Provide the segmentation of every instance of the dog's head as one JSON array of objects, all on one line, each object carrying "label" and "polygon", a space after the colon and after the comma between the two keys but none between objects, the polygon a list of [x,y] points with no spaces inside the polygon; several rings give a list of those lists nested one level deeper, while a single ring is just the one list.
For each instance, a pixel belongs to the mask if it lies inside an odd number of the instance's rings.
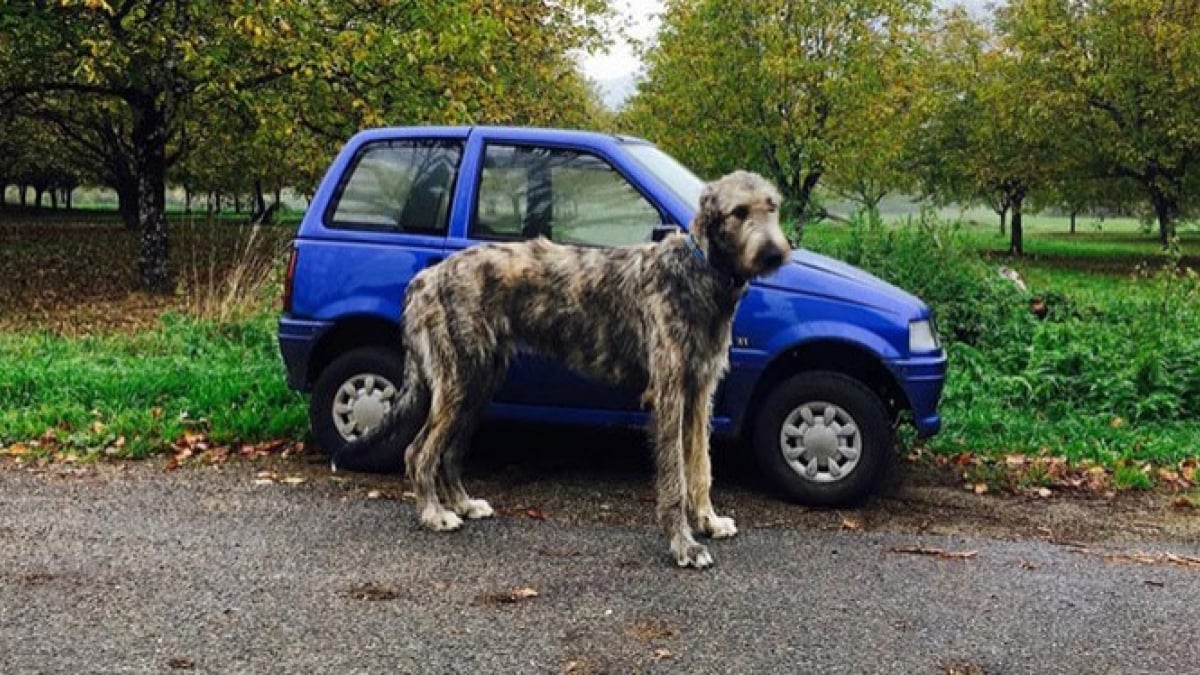
[{"label": "dog's head", "polygon": [[708,184],[701,193],[700,206],[691,228],[695,237],[701,241],[714,264],[743,279],[759,277],[770,273],[782,266],[790,254],[791,247],[779,224],[780,194],[771,183],[759,175],[744,171],[736,171]]}]

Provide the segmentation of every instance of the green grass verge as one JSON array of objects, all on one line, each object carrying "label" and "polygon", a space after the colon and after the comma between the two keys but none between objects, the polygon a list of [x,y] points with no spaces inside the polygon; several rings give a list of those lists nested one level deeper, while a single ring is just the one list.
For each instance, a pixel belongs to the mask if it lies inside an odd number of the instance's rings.
[{"label": "green grass verge", "polygon": [[273,317],[265,314],[246,322],[224,325],[172,315],[165,316],[156,329],[135,335],[69,338],[40,334],[0,334],[0,444],[38,438],[48,429],[56,429],[60,440],[84,453],[114,447],[119,437],[125,439],[116,453],[137,458],[164,448],[188,430],[205,430],[214,443],[251,442],[304,435],[308,425],[303,397],[287,388],[275,338]]},{"label": "green grass verge", "polygon": [[[928,219],[903,227],[860,221],[853,226],[823,225],[807,229],[804,245],[854,263],[924,298],[936,311],[951,363],[941,409],[944,421],[943,432],[928,443],[934,451],[949,453],[1064,455],[1073,461],[1094,460],[1112,468],[1130,460],[1165,464],[1200,455],[1200,282],[1194,272],[1174,269],[1173,261],[1160,256],[1154,266],[1135,273],[1130,265],[1123,273],[1090,271],[1088,266],[1060,268],[1058,260],[988,259],[982,256],[978,228]],[[1030,287],[1025,294],[996,273],[1000,263],[1019,269]],[[1106,254],[1117,258],[1130,252],[1125,241],[1105,241]],[[1049,311],[1040,319],[1030,309],[1036,297]]]}]

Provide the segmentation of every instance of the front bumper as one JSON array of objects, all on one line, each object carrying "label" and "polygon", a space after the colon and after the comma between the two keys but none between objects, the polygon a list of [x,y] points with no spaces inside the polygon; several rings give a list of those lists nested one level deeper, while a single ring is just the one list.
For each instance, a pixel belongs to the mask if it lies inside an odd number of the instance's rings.
[{"label": "front bumper", "polygon": [[889,362],[889,366],[906,395],[912,412],[914,425],[920,437],[927,437],[937,434],[941,427],[941,418],[937,410],[945,380],[947,365],[947,359],[944,349],[932,354],[906,359],[900,359]]},{"label": "front bumper", "polygon": [[284,315],[279,319],[277,332],[280,349],[287,373],[287,384],[294,389],[308,391],[312,387],[307,375],[313,348],[319,336],[331,325],[329,322],[304,320],[294,318]]}]

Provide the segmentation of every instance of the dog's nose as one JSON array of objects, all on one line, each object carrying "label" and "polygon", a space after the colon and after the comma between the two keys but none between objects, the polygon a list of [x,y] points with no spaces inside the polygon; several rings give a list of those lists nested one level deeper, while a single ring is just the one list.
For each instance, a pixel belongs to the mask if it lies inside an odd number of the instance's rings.
[{"label": "dog's nose", "polygon": [[782,265],[785,257],[783,251],[774,247],[770,247],[760,252],[758,258],[758,264],[760,268],[769,270],[774,269]]}]

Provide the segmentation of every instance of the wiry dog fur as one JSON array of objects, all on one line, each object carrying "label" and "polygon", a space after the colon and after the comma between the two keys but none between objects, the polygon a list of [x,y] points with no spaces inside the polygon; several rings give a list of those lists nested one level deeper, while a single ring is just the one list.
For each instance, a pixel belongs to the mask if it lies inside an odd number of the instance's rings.
[{"label": "wiry dog fur", "polygon": [[656,458],[657,516],[669,539],[671,552],[679,566],[707,567],[713,562],[708,550],[694,540],[688,519],[689,511],[700,530],[716,538],[736,535],[734,520],[716,515],[710,500],[711,473],[708,444],[711,398],[728,362],[732,317],[748,280],[779,268],[790,250],[778,222],[779,194],[771,184],[756,174],[738,171],[706,186],[690,230],[694,241],[676,234],[658,243],[609,249],[563,246],[545,240],[483,245],[465,250],[414,277],[407,291],[404,315],[405,365],[402,393],[377,432],[348,448],[350,454],[377,452],[378,448],[406,446],[405,465],[415,493],[422,524],[433,530],[455,530],[468,518],[487,518],[494,513],[486,501],[469,497],[462,484],[459,470],[472,433],[518,346],[561,361],[574,370],[613,384],[631,385],[644,391],[643,401],[652,411],[652,436]]}]

